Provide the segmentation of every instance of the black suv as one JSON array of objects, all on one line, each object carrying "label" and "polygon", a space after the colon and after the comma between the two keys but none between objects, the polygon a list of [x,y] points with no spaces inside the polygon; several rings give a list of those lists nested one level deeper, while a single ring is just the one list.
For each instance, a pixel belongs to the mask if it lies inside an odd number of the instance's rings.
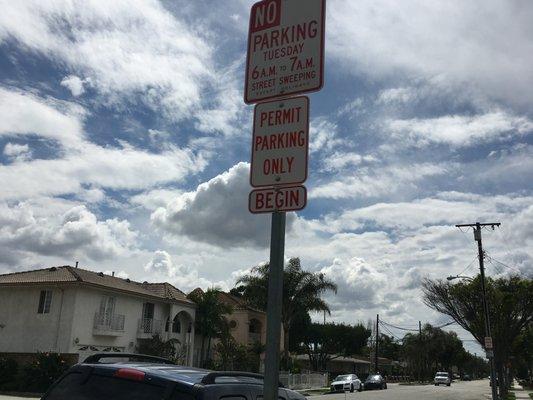
[{"label": "black suv", "polygon": [[[114,353],[90,355],[84,362],[74,366],[52,385],[41,400],[235,400],[263,400],[263,375],[244,372],[217,372],[175,365],[168,360],[156,357],[134,354]],[[305,400],[304,396],[294,391],[283,388],[280,383],[279,400]]]}]

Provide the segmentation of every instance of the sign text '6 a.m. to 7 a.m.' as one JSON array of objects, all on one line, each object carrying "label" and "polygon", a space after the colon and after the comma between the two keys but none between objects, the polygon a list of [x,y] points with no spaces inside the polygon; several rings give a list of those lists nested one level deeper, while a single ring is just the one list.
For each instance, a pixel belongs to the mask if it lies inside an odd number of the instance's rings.
[{"label": "sign text '6 a.m. to 7 a.m.'", "polygon": [[325,0],[308,0],[304,1],[284,0],[264,0],[252,5],[250,18],[245,86],[245,102],[249,104],[269,99],[320,90],[323,84],[323,80],[325,13]]},{"label": "sign text '6 a.m. to 7 a.m.'", "polygon": [[309,99],[303,96],[281,100],[261,103],[256,105],[254,113],[250,183],[254,187],[289,185],[301,184],[306,180],[307,174],[309,131]]}]

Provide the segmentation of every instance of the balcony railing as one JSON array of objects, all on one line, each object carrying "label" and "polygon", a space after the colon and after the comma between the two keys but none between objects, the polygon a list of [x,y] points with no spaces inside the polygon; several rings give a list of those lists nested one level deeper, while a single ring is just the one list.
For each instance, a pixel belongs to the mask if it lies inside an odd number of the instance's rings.
[{"label": "balcony railing", "polygon": [[125,315],[114,314],[110,315],[109,314],[95,313],[93,327],[93,332],[96,333],[104,334],[108,332],[112,334],[115,333],[121,333],[124,331],[124,327]]},{"label": "balcony railing", "polygon": [[157,334],[161,334],[163,330],[163,322],[160,320],[148,318],[144,318],[139,320],[138,329],[138,333],[141,334],[152,335]]}]

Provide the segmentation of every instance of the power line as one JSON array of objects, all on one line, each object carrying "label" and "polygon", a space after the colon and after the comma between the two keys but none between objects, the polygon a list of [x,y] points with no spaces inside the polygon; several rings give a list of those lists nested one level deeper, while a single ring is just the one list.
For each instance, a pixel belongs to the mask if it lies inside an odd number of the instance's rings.
[{"label": "power line", "polygon": [[502,262],[497,260],[485,252],[485,257],[486,257],[488,261],[492,263],[493,261],[504,267],[514,271],[520,274],[523,272],[518,269],[507,265]]}]

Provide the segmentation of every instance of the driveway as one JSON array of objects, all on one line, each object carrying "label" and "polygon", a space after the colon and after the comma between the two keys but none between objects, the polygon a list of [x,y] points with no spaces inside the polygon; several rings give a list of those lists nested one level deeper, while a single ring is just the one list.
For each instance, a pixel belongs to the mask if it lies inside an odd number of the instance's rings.
[{"label": "driveway", "polygon": [[490,393],[488,380],[480,380],[482,381],[462,382],[454,382],[450,387],[429,385],[423,386],[406,386],[395,384],[389,384],[387,390],[369,391],[341,394],[332,394],[308,397],[309,400],[387,400],[481,400],[485,400],[485,394]]}]

